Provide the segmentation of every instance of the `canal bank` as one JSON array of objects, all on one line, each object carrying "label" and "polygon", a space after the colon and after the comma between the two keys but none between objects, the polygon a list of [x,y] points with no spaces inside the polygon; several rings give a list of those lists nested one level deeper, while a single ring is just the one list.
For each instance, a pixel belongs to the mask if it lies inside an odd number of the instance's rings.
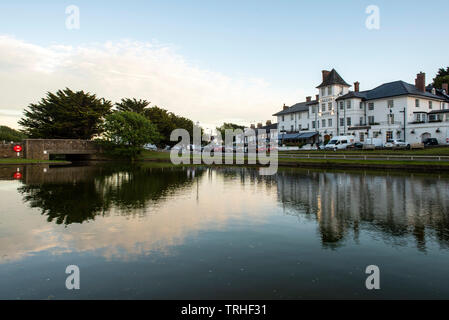
[{"label": "canal bank", "polygon": [[[280,154],[278,160],[278,167],[295,167],[299,168],[303,167],[308,168],[331,169],[357,169],[390,170],[421,171],[438,173],[441,172],[449,172],[449,161],[432,161],[410,160],[381,160],[359,159],[355,160],[351,159],[326,159],[322,158],[316,159],[306,159],[284,158],[282,154]],[[145,152],[138,161],[148,162],[171,163],[169,152]],[[230,166],[259,166],[260,165],[243,164],[233,164]],[[216,166],[226,165],[224,163],[225,158],[223,156],[223,164],[216,164]]]}]

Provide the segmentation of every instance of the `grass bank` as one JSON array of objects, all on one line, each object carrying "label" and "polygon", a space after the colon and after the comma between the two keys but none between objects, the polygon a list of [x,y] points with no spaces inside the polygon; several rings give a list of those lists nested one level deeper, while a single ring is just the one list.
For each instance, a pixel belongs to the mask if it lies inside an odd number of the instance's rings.
[{"label": "grass bank", "polygon": [[411,156],[416,155],[442,156],[449,156],[449,147],[443,146],[445,147],[439,147],[420,149],[409,150],[399,149],[395,150],[391,149],[367,150],[339,150],[335,151],[329,150],[310,150],[288,151],[280,151],[279,153],[280,155],[285,154],[337,154],[360,155],[407,155]]},{"label": "grass bank", "polygon": [[32,159],[12,158],[3,158],[5,159],[0,159],[0,165],[7,165],[11,164],[11,165],[32,164],[70,164],[71,162],[63,160],[36,160]]},{"label": "grass bank", "polygon": [[[449,161],[425,161],[419,160],[415,161],[387,160],[375,160],[331,159],[299,159],[283,158],[281,153],[279,154],[278,163],[279,167],[309,167],[334,169],[383,169],[406,170],[413,170],[431,172],[449,171]],[[139,160],[142,161],[170,163],[170,152],[164,152],[144,151]]]}]

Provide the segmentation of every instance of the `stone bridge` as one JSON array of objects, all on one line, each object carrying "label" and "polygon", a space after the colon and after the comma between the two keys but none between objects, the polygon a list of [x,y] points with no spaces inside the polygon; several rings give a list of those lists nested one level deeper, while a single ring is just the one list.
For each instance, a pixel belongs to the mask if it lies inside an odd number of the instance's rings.
[{"label": "stone bridge", "polygon": [[23,149],[23,156],[28,159],[45,160],[50,160],[50,155],[65,155],[72,158],[87,159],[97,159],[102,150],[94,141],[88,140],[64,139],[27,139],[22,143]]}]

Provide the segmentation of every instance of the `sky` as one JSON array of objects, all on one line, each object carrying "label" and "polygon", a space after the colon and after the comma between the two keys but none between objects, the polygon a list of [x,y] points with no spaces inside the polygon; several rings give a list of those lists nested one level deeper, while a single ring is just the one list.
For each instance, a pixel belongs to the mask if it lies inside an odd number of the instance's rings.
[{"label": "sky", "polygon": [[[381,0],[359,1],[292,1],[213,0],[155,1],[66,1],[0,0],[0,124],[18,128],[17,122],[25,107],[40,100],[48,91],[52,92],[66,87],[91,92],[114,102],[126,97],[132,97],[145,99],[160,107],[199,122],[204,128],[212,128],[224,122],[233,122],[246,125],[273,119],[272,114],[282,109],[283,104],[292,105],[318,93],[315,87],[321,82],[321,70],[335,68],[348,83],[359,81],[362,90],[370,89],[386,82],[403,80],[412,84],[418,72],[425,72],[429,84],[439,68],[448,66],[447,22],[449,18],[449,4],[447,0],[423,1],[385,1]],[[74,5],[79,9],[79,28],[67,28],[67,20],[73,17],[73,11],[66,13],[67,7]],[[367,28],[367,19],[372,22],[373,12],[366,9],[373,5],[379,9],[378,28]]]}]

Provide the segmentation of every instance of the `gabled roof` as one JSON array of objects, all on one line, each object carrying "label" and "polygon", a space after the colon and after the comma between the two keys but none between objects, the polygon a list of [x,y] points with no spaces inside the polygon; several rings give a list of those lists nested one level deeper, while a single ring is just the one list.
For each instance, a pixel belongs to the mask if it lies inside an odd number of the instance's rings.
[{"label": "gabled roof", "polygon": [[441,100],[445,100],[441,97],[428,92],[423,92],[417,89],[414,85],[407,83],[403,81],[396,81],[394,82],[386,83],[379,86],[371,90],[360,92],[350,92],[347,94],[336,99],[339,100],[346,99],[355,97],[360,98],[365,101],[404,95],[421,96],[434,99]]},{"label": "gabled roof", "polygon": [[325,79],[323,81],[317,88],[319,88],[331,85],[338,84],[350,87],[350,85],[345,82],[341,76],[337,73],[335,69],[332,69]]},{"label": "gabled roof", "polygon": [[[444,99],[447,102],[449,102],[449,93],[446,92],[442,89],[435,88],[435,94],[440,97]],[[432,93],[432,91],[434,88],[432,84],[431,84],[427,86],[426,89],[427,92]]]},{"label": "gabled roof", "polygon": [[300,102],[302,103],[298,103],[288,108],[277,113],[273,114],[273,116],[276,116],[288,114],[298,112],[303,112],[308,111],[310,102]]}]

